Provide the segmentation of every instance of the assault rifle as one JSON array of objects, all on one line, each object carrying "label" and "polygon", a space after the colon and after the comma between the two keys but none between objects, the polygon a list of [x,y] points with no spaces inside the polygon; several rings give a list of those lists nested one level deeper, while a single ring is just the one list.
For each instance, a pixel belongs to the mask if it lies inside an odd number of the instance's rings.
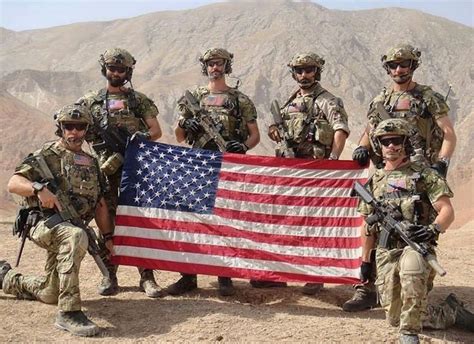
[{"label": "assault rifle", "polygon": [[107,114],[103,114],[102,118],[96,127],[99,135],[102,141],[92,145],[93,149],[97,152],[107,149],[115,153],[119,153],[123,156],[125,152],[128,139],[131,135],[126,128],[113,126],[109,123]]},{"label": "assault rifle", "polygon": [[277,100],[273,100],[271,104],[270,110],[273,117],[273,121],[277,128],[281,140],[278,144],[276,150],[276,156],[282,156],[290,158],[294,158],[294,150],[289,147],[286,133],[283,126],[283,120],[281,114],[281,109]]},{"label": "assault rifle", "polygon": [[189,90],[186,90],[184,96],[188,108],[199,123],[202,127],[204,131],[204,135],[206,140],[213,140],[221,152],[225,152],[226,150],[227,143],[222,136],[217,128],[211,117],[206,110],[202,109],[197,100]]},{"label": "assault rifle", "polygon": [[61,211],[57,210],[56,213],[46,220],[46,224],[49,221],[55,223],[59,223],[67,221],[83,229],[86,233],[88,237],[88,252],[94,259],[101,272],[104,277],[109,277],[109,272],[100,256],[101,249],[100,249],[97,236],[94,230],[83,222],[76,210],[69,201],[67,196],[64,192],[60,190],[55,178],[52,173],[45,160],[42,156],[34,156],[35,159],[38,166],[38,171],[45,182],[48,189],[55,194],[61,206]]},{"label": "assault rifle", "polygon": [[388,205],[384,205],[376,201],[371,194],[363,185],[356,181],[354,185],[353,189],[365,203],[370,204],[374,210],[373,214],[366,218],[366,223],[370,226],[377,223],[380,224],[381,232],[379,239],[379,245],[384,248],[388,247],[388,243],[392,236],[396,235],[414,250],[421,254],[433,269],[441,276],[446,275],[446,272],[436,260],[436,256],[430,253],[426,243],[417,243],[410,240],[406,233],[408,226],[406,222],[401,222],[395,219],[403,218],[402,217],[399,210],[392,206]]}]

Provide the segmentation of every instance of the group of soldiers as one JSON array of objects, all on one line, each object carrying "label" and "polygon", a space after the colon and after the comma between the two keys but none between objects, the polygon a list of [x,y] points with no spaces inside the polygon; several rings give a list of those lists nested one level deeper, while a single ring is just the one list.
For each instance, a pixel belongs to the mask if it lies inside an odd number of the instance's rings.
[{"label": "group of soldiers", "polygon": [[[116,48],[104,51],[99,60],[102,74],[107,80],[106,88],[85,95],[72,105],[65,106],[55,114],[58,140],[29,155],[16,169],[8,184],[8,190],[25,198],[28,209],[35,209],[39,216],[27,221],[31,228],[28,238],[49,252],[43,277],[24,276],[4,261],[0,261],[0,287],[8,294],[58,305],[59,310],[55,324],[59,328],[80,336],[94,336],[100,330],[81,310],[78,276],[81,262],[89,247],[90,237],[83,228],[94,218],[100,231],[101,258],[107,271],[97,289],[100,295],[113,295],[118,292],[117,267],[109,261],[114,252],[112,239],[124,157],[123,150],[116,150],[104,128],[115,128],[116,132],[125,132],[129,139],[157,140],[163,135],[158,120],[158,110],[152,99],[133,89],[131,81],[136,61],[127,50]],[[428,86],[420,85],[413,80],[413,74],[421,62],[421,52],[409,45],[403,44],[390,49],[382,58],[382,65],[393,82],[369,104],[368,124],[352,157],[362,166],[368,166],[371,159],[376,170],[365,186],[379,202],[393,206],[400,210],[400,220],[409,223],[407,234],[412,241],[424,244],[433,255],[439,235],[445,232],[454,219],[454,211],[449,199],[454,196],[446,182],[447,169],[456,144],[456,139],[445,99]],[[421,255],[395,236],[382,246],[379,241],[380,223],[361,227],[362,256],[361,283],[355,286],[354,296],[343,305],[343,311],[360,311],[380,305],[385,308],[389,324],[400,327],[400,342],[416,343],[422,327],[444,328],[455,323],[472,330],[472,315],[452,293],[440,306],[427,306],[427,294],[433,287],[434,271]],[[298,87],[277,111],[278,121],[268,127],[268,136],[278,144],[278,156],[318,160],[339,160],[350,132],[347,115],[342,100],[323,88],[320,82],[325,60],[313,52],[294,55],[288,65],[290,72]],[[250,98],[237,89],[227,84],[226,76],[232,72],[233,54],[222,48],[213,48],[206,51],[199,59],[207,84],[194,90],[191,94],[218,129],[224,144],[218,142],[204,130],[203,123],[190,106],[188,96],[178,100],[179,119],[175,131],[177,142],[187,142],[191,147],[245,154],[260,142],[256,108]],[[183,274],[179,280],[164,290],[157,285],[152,270],[138,267],[140,277],[139,286],[151,299],[165,295],[182,295],[197,288],[197,275]],[[221,296],[232,296],[235,292],[231,277],[219,276],[218,291]],[[250,284],[257,288],[285,287],[283,282],[251,280]],[[304,294],[315,295],[323,288],[323,284],[307,283],[302,290]],[[373,213],[372,206],[361,201],[358,209],[365,219]],[[82,151],[84,141],[91,143],[92,155]]]}]

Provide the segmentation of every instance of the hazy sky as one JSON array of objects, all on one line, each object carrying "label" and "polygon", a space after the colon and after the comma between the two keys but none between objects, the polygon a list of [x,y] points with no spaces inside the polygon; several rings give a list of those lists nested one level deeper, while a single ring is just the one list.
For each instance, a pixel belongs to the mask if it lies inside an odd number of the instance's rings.
[{"label": "hazy sky", "polygon": [[[0,11],[1,15],[0,26],[9,29],[17,31],[62,25],[76,22],[95,21],[103,21],[136,16],[147,13],[168,10],[176,10],[192,8],[219,1],[205,0],[176,0],[172,1],[166,0],[85,0],[0,0]],[[315,2],[332,9],[355,10],[385,7],[401,7],[415,9],[446,18],[473,27],[474,23],[474,0],[387,0],[315,0]]]}]

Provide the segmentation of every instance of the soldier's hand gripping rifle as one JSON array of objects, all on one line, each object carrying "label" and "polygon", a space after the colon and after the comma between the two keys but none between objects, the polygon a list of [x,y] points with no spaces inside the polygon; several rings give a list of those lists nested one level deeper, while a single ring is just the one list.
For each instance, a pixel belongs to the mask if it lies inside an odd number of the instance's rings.
[{"label": "soldier's hand gripping rifle", "polygon": [[431,253],[425,243],[417,243],[410,240],[406,233],[407,233],[407,223],[396,220],[396,218],[401,218],[400,212],[394,207],[390,206],[386,206],[375,200],[371,194],[363,185],[356,181],[354,185],[353,189],[365,203],[370,204],[374,210],[373,214],[366,218],[367,225],[373,225],[377,223],[380,225],[381,231],[379,239],[379,245],[382,247],[388,247],[388,242],[392,236],[396,235],[414,250],[421,254],[433,269],[441,276],[446,275],[446,271],[440,266],[436,259],[436,256]]},{"label": "soldier's hand gripping rifle", "polygon": [[189,90],[186,90],[184,96],[185,101],[188,108],[199,123],[203,129],[205,138],[208,141],[213,140],[221,152],[225,152],[227,149],[226,147],[227,143],[222,136],[219,131],[216,127],[210,115],[202,108],[197,100]]},{"label": "soldier's hand gripping rifle", "polygon": [[276,156],[282,156],[290,158],[294,158],[294,150],[289,147],[286,133],[283,126],[283,120],[281,114],[281,109],[277,100],[273,100],[271,104],[270,110],[272,114],[274,124],[278,131],[281,140],[278,144],[276,150]]},{"label": "soldier's hand gripping rifle", "polygon": [[67,221],[81,228],[86,232],[88,239],[88,251],[94,259],[101,272],[104,277],[109,277],[109,272],[99,254],[101,252],[95,231],[84,223],[64,192],[60,190],[55,178],[45,160],[42,156],[35,156],[35,159],[38,166],[38,171],[45,182],[48,189],[55,194],[61,207],[61,211],[56,210],[56,213],[46,220],[45,224],[52,223],[59,223]]}]

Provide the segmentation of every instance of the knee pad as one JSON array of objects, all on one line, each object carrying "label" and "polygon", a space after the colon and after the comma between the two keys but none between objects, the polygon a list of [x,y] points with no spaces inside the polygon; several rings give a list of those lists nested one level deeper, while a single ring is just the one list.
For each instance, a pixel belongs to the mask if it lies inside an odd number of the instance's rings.
[{"label": "knee pad", "polygon": [[402,254],[400,264],[400,275],[423,275],[426,270],[426,263],[421,255],[417,252],[411,249],[406,249],[404,253]]}]

